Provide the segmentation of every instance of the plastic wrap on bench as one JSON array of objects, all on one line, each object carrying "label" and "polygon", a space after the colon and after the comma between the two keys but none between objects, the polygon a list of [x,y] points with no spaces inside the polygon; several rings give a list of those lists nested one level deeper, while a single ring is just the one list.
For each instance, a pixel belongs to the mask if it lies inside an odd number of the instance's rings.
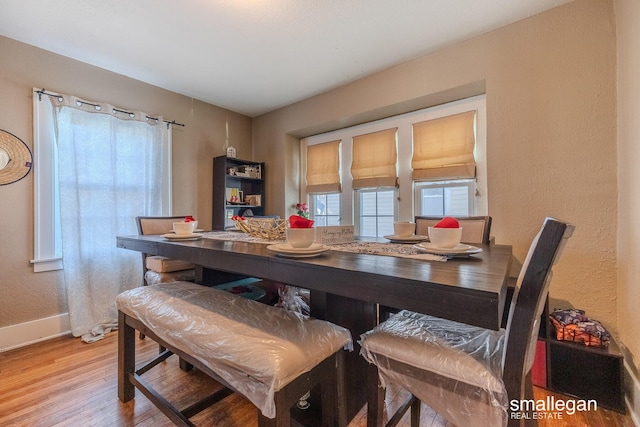
[{"label": "plastic wrap on bench", "polygon": [[302,374],[309,371],[323,360],[342,348],[352,349],[351,335],[348,330],[327,322],[303,316],[243,298],[220,290],[186,282],[177,282],[137,288],[120,294],[116,300],[118,309],[127,315],[139,320],[158,335],[160,339],[192,356],[208,367],[235,389],[246,397],[269,418],[275,417],[274,393]]}]

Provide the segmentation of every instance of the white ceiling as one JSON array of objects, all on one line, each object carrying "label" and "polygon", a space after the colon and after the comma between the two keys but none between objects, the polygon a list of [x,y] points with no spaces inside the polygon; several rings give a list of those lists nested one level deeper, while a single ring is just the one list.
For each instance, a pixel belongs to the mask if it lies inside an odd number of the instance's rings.
[{"label": "white ceiling", "polygon": [[98,1],[76,0],[0,0],[0,34],[65,56],[250,116],[255,116],[309,97],[491,30],[517,21],[572,0],[185,0],[118,0]]}]

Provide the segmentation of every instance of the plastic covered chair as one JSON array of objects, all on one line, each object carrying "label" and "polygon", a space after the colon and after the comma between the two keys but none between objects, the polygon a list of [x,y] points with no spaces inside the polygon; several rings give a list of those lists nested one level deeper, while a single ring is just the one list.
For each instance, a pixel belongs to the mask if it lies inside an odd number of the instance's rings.
[{"label": "plastic covered chair", "polygon": [[[461,242],[469,244],[486,244],[490,243],[490,234],[492,218],[489,216],[469,216],[465,217],[455,217],[458,221],[462,230],[462,235]],[[428,227],[432,227],[442,219],[442,217],[422,216],[415,216],[416,230],[414,234],[428,236]]]},{"label": "plastic covered chair", "polygon": [[[368,426],[381,426],[383,422],[384,388],[389,383],[400,385],[411,393],[410,398],[390,420],[387,426],[395,425],[406,411],[411,408],[411,426],[418,427],[421,400],[453,424],[461,426],[497,426],[517,423],[517,417],[511,417],[509,402],[515,399],[534,399],[530,373],[535,355],[535,345],[553,266],[567,240],[573,232],[574,226],[548,217],[531,245],[517,282],[510,308],[507,327],[498,332],[403,310],[360,337],[361,355],[371,363],[368,396]],[[378,378],[382,387],[378,387]]]}]

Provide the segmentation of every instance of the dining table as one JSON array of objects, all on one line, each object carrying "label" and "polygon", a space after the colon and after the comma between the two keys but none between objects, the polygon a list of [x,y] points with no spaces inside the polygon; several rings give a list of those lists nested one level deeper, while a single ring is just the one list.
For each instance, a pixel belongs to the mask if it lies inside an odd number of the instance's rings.
[{"label": "dining table", "polygon": [[203,233],[204,238],[193,240],[177,240],[153,235],[117,236],[117,247],[153,255],[185,260],[196,265],[196,282],[208,285],[214,285],[241,277],[254,277],[310,290],[310,315],[349,328],[354,340],[354,351],[346,354],[345,363],[346,408],[348,419],[352,419],[366,403],[368,365],[359,354],[358,340],[361,334],[375,327],[380,321],[380,308],[406,309],[454,321],[494,330],[500,329],[507,295],[507,287],[512,257],[512,246],[493,243],[473,246],[482,250],[469,256],[434,259],[385,255],[344,251],[337,246],[311,257],[288,257],[273,250],[273,242],[251,241],[221,238],[221,233]]}]

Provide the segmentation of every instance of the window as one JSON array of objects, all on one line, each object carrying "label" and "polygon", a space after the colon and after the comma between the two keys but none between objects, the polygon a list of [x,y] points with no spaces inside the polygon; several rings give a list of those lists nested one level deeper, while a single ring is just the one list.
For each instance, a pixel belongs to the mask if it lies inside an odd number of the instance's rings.
[{"label": "window", "polygon": [[394,188],[398,183],[397,170],[397,128],[393,127],[388,129],[356,135],[352,138],[352,162],[351,166],[352,186],[355,190],[357,209],[355,233],[360,236],[377,237],[393,234],[393,223],[396,217],[395,202],[397,198]]},{"label": "window", "polygon": [[309,202],[310,208],[310,214],[316,225],[321,226],[340,225],[340,194],[341,190],[340,155],[341,139],[307,146],[303,162],[306,166],[306,193],[310,194]]},{"label": "window", "polygon": [[474,196],[475,184],[474,180],[466,179],[468,180],[458,180],[434,182],[420,182],[415,184],[416,215],[423,216],[469,216],[474,214]]},{"label": "window", "polygon": [[396,193],[395,189],[365,189],[356,191],[356,197],[358,201],[358,209],[357,234],[361,236],[372,237],[380,237],[394,234],[395,208]]},{"label": "window", "polygon": [[311,218],[315,220],[315,225],[320,226],[325,226],[340,225],[340,193],[331,193],[329,194],[312,194],[310,200],[310,204]]},{"label": "window", "polygon": [[[308,147],[333,141],[340,141],[340,160],[341,192],[333,197],[339,197],[340,215],[341,225],[354,225],[356,234],[375,236],[390,234],[382,231],[389,220],[388,212],[392,212],[397,220],[412,220],[417,215],[484,215],[488,214],[487,174],[486,161],[486,97],[482,95],[347,128],[308,137],[301,140],[302,163],[302,176],[306,175],[305,154]],[[351,170],[354,160],[354,143],[361,136],[372,134],[381,135],[393,128],[396,153],[384,154],[387,159],[391,158],[397,174],[388,181],[379,179],[377,170],[374,178],[353,175]],[[460,132],[447,136],[445,161],[435,164],[430,161],[431,157],[414,164],[414,124],[429,142],[436,131],[459,120],[465,123]],[[313,206],[315,194],[329,194],[328,190],[308,191],[302,185],[299,200],[308,200]],[[419,148],[423,153],[432,152],[431,142],[426,148],[423,143]],[[373,169],[369,163],[363,165],[362,170]],[[368,207],[375,207],[377,214],[371,214]],[[390,204],[386,210],[381,207],[383,201]],[[375,196],[375,204],[368,200]],[[372,217],[380,214],[378,220]],[[393,169],[387,164],[385,168]]]}]

